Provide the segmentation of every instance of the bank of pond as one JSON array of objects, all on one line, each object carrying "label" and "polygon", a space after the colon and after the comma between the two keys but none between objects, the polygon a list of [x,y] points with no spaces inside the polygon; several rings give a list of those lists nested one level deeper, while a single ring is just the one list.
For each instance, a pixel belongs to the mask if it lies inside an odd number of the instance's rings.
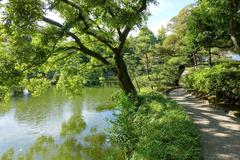
[{"label": "bank of pond", "polygon": [[0,154],[1,160],[23,159],[58,160],[122,160],[126,159],[137,160],[156,160],[163,159],[195,160],[199,159],[199,143],[197,131],[192,122],[183,109],[174,102],[157,93],[140,94],[140,99],[141,105],[137,107],[135,103],[129,102],[127,97],[114,87],[98,87],[94,88],[84,88],[80,95],[69,98],[62,92],[55,89],[51,89],[44,95],[37,97],[13,97],[7,105],[8,109],[0,111]]}]

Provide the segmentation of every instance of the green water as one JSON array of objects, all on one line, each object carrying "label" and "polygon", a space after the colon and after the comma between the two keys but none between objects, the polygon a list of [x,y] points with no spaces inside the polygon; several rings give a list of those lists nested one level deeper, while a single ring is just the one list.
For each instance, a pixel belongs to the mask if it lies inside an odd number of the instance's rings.
[{"label": "green water", "polygon": [[13,159],[41,159],[46,160],[50,159],[85,160],[113,160],[122,159],[120,151],[110,143],[105,133],[110,126],[106,119],[113,117],[113,111],[108,110],[97,112],[96,108],[99,106],[111,103],[111,96],[118,90],[115,88],[87,88],[82,90],[81,95],[73,97],[70,100],[65,94],[54,89],[39,97],[31,97],[13,98],[8,105],[8,110],[2,111],[0,113],[0,157],[3,156],[13,157]]}]

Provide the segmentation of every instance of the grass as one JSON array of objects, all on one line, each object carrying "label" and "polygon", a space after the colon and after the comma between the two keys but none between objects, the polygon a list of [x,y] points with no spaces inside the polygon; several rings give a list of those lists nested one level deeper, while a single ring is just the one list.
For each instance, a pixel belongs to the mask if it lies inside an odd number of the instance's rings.
[{"label": "grass", "polygon": [[137,112],[129,108],[135,106],[126,100],[127,99],[120,96],[119,100],[118,105],[121,111],[117,119],[113,128],[113,139],[116,142],[127,152],[126,157],[132,160],[196,160],[200,159],[199,150],[200,152],[198,133],[190,118],[187,115],[183,108],[175,102],[166,98],[160,94],[156,93],[145,93],[140,95],[141,99],[141,104]]}]

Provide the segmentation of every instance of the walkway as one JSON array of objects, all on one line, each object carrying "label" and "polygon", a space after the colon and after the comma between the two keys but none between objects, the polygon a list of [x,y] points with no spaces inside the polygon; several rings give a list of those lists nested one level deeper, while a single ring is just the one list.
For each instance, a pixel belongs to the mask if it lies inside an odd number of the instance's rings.
[{"label": "walkway", "polygon": [[200,141],[202,149],[202,155],[204,160],[240,160],[240,119],[228,116],[223,111],[212,108],[214,107],[209,107],[209,104],[198,99],[188,94],[185,89],[180,88],[173,90],[169,93],[169,97],[176,101],[184,106],[187,112],[193,120],[199,129],[200,135]]}]

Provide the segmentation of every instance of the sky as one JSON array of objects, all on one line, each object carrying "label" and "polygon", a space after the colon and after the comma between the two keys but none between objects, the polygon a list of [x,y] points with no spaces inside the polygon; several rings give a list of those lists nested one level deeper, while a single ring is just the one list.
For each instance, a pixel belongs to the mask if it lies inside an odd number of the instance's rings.
[{"label": "sky", "polygon": [[195,0],[157,0],[159,4],[157,5],[151,5],[149,9],[151,13],[151,15],[148,20],[147,25],[151,31],[153,31],[156,35],[158,30],[159,29],[162,27],[160,26],[166,26],[170,19],[178,14],[181,9],[188,5],[195,2],[193,1]]}]

